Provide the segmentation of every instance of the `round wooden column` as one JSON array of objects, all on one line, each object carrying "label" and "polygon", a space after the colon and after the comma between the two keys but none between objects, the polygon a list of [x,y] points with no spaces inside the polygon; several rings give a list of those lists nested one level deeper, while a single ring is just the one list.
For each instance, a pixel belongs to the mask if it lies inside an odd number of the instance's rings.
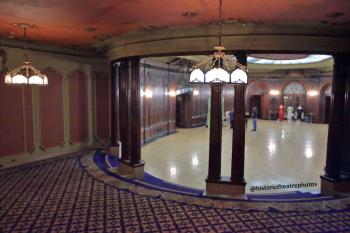
[{"label": "round wooden column", "polygon": [[141,159],[141,119],[140,114],[141,116],[140,107],[140,87],[141,89],[140,80],[140,57],[130,57],[130,87],[129,85],[130,92],[129,104],[130,114],[130,122],[129,120],[130,128],[130,143],[131,147],[130,154],[130,164],[134,166],[145,164]]},{"label": "round wooden column", "polygon": [[118,90],[119,84],[118,86],[119,74],[119,63],[111,63],[111,137],[110,142],[111,146],[115,146],[119,145],[119,119],[118,115],[119,103],[119,94]]},{"label": "round wooden column", "polygon": [[343,140],[344,112],[345,97],[346,83],[346,64],[347,66],[346,57],[338,55],[334,57],[334,61],[333,80],[332,85],[331,108],[331,114],[330,118],[328,135],[327,150],[325,173],[325,177],[335,180],[340,180],[340,167],[341,145],[341,141]]},{"label": "round wooden column", "polygon": [[130,94],[129,89],[130,67],[130,62],[129,58],[125,58],[120,61],[119,78],[119,116],[120,130],[121,152],[121,160],[128,162],[130,159],[130,152],[131,148],[130,139],[130,117],[129,110],[130,100],[129,102]]},{"label": "round wooden column", "polygon": [[344,122],[343,133],[344,131],[343,138],[342,155],[340,163],[340,168],[341,178],[344,179],[350,179],[350,54],[347,54],[345,60],[346,78],[345,95],[344,116]]},{"label": "round wooden column", "polygon": [[121,163],[118,169],[118,173],[122,175],[132,176],[137,179],[142,179],[144,175],[144,161],[141,160],[141,126],[140,103],[140,57],[130,57],[121,59],[119,73],[119,112],[121,151]]},{"label": "round wooden column", "polygon": [[222,85],[211,85],[211,98],[210,121],[210,127],[209,150],[209,157],[208,174],[207,181],[211,181],[220,180],[221,176],[221,155],[222,133],[222,109],[221,111]]},{"label": "round wooden column", "polygon": [[[231,181],[237,184],[245,185],[246,183],[244,177],[244,171],[245,149],[245,95],[246,85],[236,85],[234,88],[234,126],[232,140],[232,149],[231,172]],[[237,53],[236,56],[238,62],[243,65],[247,65],[247,53]]]},{"label": "round wooden column", "polygon": [[337,54],[333,56],[334,58],[334,64],[331,101],[331,113],[329,125],[327,146],[327,150],[325,171],[325,175],[321,177],[321,193],[328,195],[332,195],[338,192],[350,192],[350,163],[349,154],[350,150],[349,146],[350,130],[350,113],[349,109],[350,105],[350,58],[349,54]]}]

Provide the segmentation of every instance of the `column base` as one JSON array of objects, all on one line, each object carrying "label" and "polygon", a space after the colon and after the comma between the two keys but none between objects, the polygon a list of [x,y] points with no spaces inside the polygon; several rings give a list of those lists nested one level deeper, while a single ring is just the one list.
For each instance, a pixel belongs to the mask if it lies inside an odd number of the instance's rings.
[{"label": "column base", "polygon": [[120,161],[120,165],[118,167],[118,174],[122,176],[126,176],[130,178],[139,179],[143,179],[144,177],[144,166],[145,164],[143,160],[141,160],[139,164],[130,164],[129,161],[125,161],[119,160]]},{"label": "column base", "polygon": [[326,176],[321,176],[321,194],[326,195],[341,195],[350,192],[350,179],[343,180],[339,180],[339,181],[333,179]]},{"label": "column base", "polygon": [[246,181],[238,182],[232,181],[231,182],[230,177],[222,177],[218,180],[212,180],[206,179],[206,195],[211,196],[212,196],[232,197],[246,199],[245,192]]},{"label": "column base", "polygon": [[119,159],[120,151],[120,146],[118,145],[111,145],[109,148],[109,154],[115,156],[117,156]]}]

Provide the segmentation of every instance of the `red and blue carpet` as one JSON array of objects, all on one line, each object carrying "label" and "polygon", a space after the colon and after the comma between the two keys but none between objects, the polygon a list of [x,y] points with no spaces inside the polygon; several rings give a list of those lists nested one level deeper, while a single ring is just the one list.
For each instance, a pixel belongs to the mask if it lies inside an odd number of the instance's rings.
[{"label": "red and blue carpet", "polygon": [[94,156],[94,152],[53,160],[5,170],[0,172],[0,232],[350,232],[350,198],[324,199],[305,202],[300,201],[288,202],[264,202],[239,200],[215,199],[193,194],[186,195],[175,192],[170,192],[148,186],[130,182],[112,175],[97,166]]}]

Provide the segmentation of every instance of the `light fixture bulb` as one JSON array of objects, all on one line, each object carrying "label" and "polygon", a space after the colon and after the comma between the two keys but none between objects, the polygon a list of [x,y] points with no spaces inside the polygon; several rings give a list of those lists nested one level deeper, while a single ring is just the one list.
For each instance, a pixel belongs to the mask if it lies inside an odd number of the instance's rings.
[{"label": "light fixture bulb", "polygon": [[195,69],[191,72],[190,77],[190,82],[193,83],[203,83],[205,78],[203,77],[205,77],[203,71],[202,71],[199,69]]},{"label": "light fixture bulb", "polygon": [[308,95],[311,97],[317,96],[319,93],[315,90],[310,90],[309,92],[308,90]]},{"label": "light fixture bulb", "polygon": [[205,77],[205,81],[208,83],[227,83],[230,81],[230,77],[229,73],[225,70],[221,68],[213,68],[206,73]]},{"label": "light fixture bulb", "polygon": [[234,70],[231,75],[231,83],[246,84],[247,84],[247,73],[241,69],[239,68],[235,70]]},{"label": "light fixture bulb", "polygon": [[20,74],[16,74],[18,75],[13,76],[11,80],[11,83],[9,84],[28,84],[28,79],[24,76]]},{"label": "light fixture bulb", "polygon": [[280,94],[280,91],[276,90],[270,90],[270,93],[269,91],[270,95],[275,96],[276,96]]}]

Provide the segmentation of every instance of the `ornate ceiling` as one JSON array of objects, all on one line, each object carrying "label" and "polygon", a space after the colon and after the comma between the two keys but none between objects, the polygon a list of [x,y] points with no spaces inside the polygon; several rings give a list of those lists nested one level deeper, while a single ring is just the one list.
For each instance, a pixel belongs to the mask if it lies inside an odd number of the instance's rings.
[{"label": "ornate ceiling", "polygon": [[[39,29],[34,29],[29,32],[29,39],[33,41],[57,44],[72,47],[88,47],[97,42],[113,36],[117,36],[132,31],[148,31],[161,30],[169,27],[194,25],[199,26],[207,25],[216,21],[218,2],[213,0],[110,0],[97,1],[93,0],[2,0],[0,4],[0,38],[21,38],[21,31],[10,24],[23,22],[37,25]],[[286,22],[326,24],[334,26],[341,25],[350,25],[350,0],[271,0],[267,1],[257,0],[224,0],[224,17],[227,23],[247,23],[262,24],[270,22]]]}]

